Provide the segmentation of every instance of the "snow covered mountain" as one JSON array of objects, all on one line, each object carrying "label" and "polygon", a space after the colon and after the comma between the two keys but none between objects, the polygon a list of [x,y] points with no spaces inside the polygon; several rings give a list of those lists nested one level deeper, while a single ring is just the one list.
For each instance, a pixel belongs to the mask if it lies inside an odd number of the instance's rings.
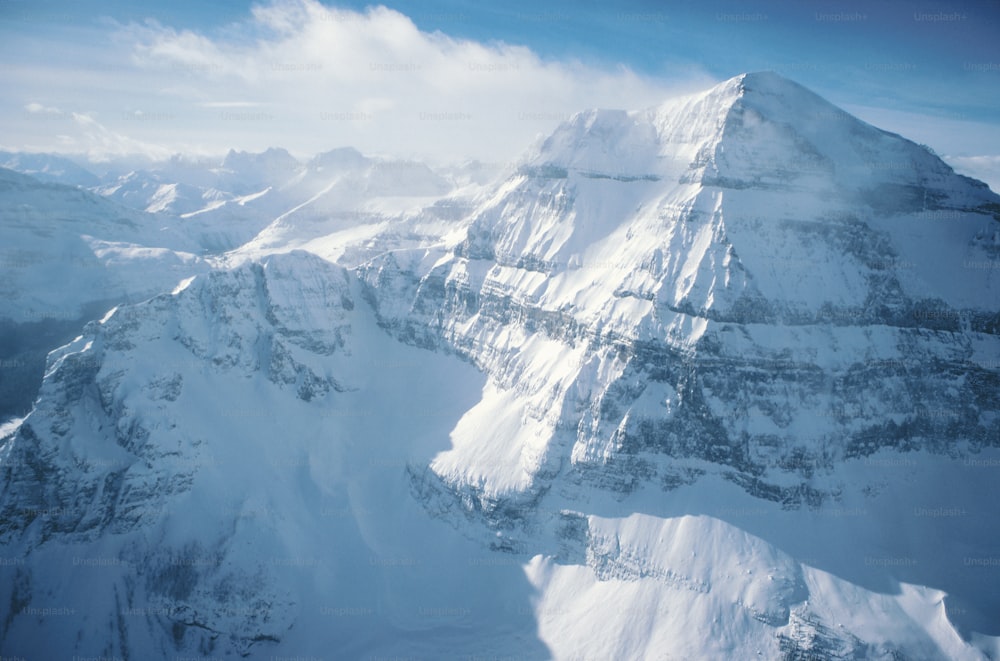
[{"label": "snow covered mountain", "polygon": [[352,148],[341,148],[317,155],[296,178],[282,187],[281,194],[294,202],[247,245],[243,246],[243,251],[266,253],[278,249],[292,249],[318,237],[327,237],[344,230],[355,232],[415,212],[453,191],[453,184],[421,162],[366,157]]},{"label": "snow covered mountain", "polygon": [[172,289],[180,280],[208,270],[206,262],[196,254],[201,252],[168,218],[151,216],[125,208],[75,186],[46,182],[9,170],[0,169],[0,261],[3,277],[0,283],[0,357],[5,367],[0,372],[0,420],[11,414],[25,414],[30,408],[43,374],[46,353],[76,336],[87,320],[100,317],[112,304],[138,300]]},{"label": "snow covered mountain", "polygon": [[92,190],[125,205],[151,213],[163,213],[182,217],[184,230],[205,250],[217,252],[230,251],[250,242],[243,253],[258,255],[278,250],[291,250],[318,237],[326,238],[327,253],[331,248],[333,234],[347,229],[337,246],[353,245],[379,234],[387,234],[390,225],[408,223],[404,234],[418,233],[412,218],[444,197],[465,194],[489,181],[490,169],[471,164],[450,167],[442,175],[422,162],[367,156],[352,148],[333,149],[301,163],[285,150],[273,148],[260,153],[230,151],[220,164],[175,159],[146,170],[132,170]]},{"label": "snow covered mountain", "polygon": [[96,175],[70,159],[52,154],[41,154],[0,152],[0,167],[26,174],[44,182],[65,184],[70,186],[89,187],[100,185],[100,178]]},{"label": "snow covered mountain", "polygon": [[474,208],[476,199],[489,191],[490,170],[471,163],[453,167],[442,175],[423,162],[367,157],[348,147],[318,155],[311,160],[301,175],[283,187],[279,194],[290,200],[298,200],[252,239],[233,252],[233,259],[238,260],[302,248],[341,265],[355,266],[382,252],[438,244],[444,236],[463,229],[460,223]]},{"label": "snow covered mountain", "polygon": [[[902,580],[943,587],[974,607],[955,607],[953,621],[975,621],[996,636],[997,586],[984,591],[983,573],[962,565],[970,548],[996,548],[996,518],[980,504],[993,492],[988,472],[969,470],[938,487],[947,465],[993,453],[1000,442],[1000,376],[997,369],[1000,286],[994,268],[1000,247],[997,196],[982,184],[956,174],[926,149],[854,119],[802,88],[770,73],[737,77],[705,93],[642,112],[595,111],[580,114],[557,131],[473,216],[466,236],[449,248],[386,254],[364,268],[383,325],[407,342],[458,351],[492,376],[486,394],[452,433],[453,446],[416,477],[417,490],[443,510],[482,520],[504,537],[504,547],[533,553],[548,509],[592,511],[595,490],[625,504],[612,511],[670,512],[672,500],[713,480],[733,485],[778,510],[878,513],[874,531],[852,522],[851,537],[865,550],[892,548],[901,531],[887,521],[906,521],[904,538],[922,541],[919,568],[884,572]],[[791,529],[815,532],[805,556],[845,577],[865,573],[859,552],[851,564],[825,534],[804,523]],[[914,504],[950,497],[963,502],[960,534],[942,535],[942,522],[913,516]],[[863,469],[890,465],[905,452],[918,453],[934,471]],[[968,487],[968,501],[952,494]]]},{"label": "snow covered mountain", "polygon": [[[918,146],[842,115],[806,90],[771,74],[738,77],[702,95],[642,113],[597,111],[580,115],[562,128],[474,214],[466,236],[448,249],[389,253],[364,268],[385,325],[428,346],[447,345],[468,354],[512,395],[526,379],[533,385],[521,404],[539,427],[533,432],[498,428],[495,444],[470,439],[470,448],[509,446],[505,463],[490,455],[453,453],[454,465],[438,464],[450,477],[489,499],[537,492],[567,468],[583,479],[591,470],[610,487],[608,463],[619,464],[622,492],[656,474],[669,483],[685,482],[680,457],[733,467],[732,479],[792,504],[823,499],[805,483],[779,488],[767,476],[808,478],[813,467],[927,435],[919,444],[954,442],[958,430],[974,445],[993,444],[998,428],[992,364],[1000,295],[994,272],[972,266],[994,261],[998,255],[997,197],[987,187],[959,175]],[[917,370],[917,366],[941,360],[952,370]],[[874,168],[876,162],[908,166]]]},{"label": "snow covered mountain", "polygon": [[[531,639],[530,585],[515,562],[500,561],[427,513],[409,496],[405,468],[410,461],[424,464],[447,443],[447,434],[484,380],[468,363],[399,344],[379,329],[357,281],[340,268],[307,253],[294,253],[199,278],[181,291],[116,311],[52,357],[40,403],[3,454],[3,555],[27,560],[3,565],[5,652],[47,656],[74,649],[123,658],[168,658],[177,653],[268,658],[278,652],[323,656],[333,649],[348,658],[421,652],[431,656],[445,644],[457,655],[525,652],[544,658],[544,645]],[[432,382],[416,392],[398,370],[423,374]],[[467,591],[472,581],[484,591]]]},{"label": "snow covered mountain", "polygon": [[167,213],[178,215],[195,212],[216,201],[220,194],[212,189],[203,191],[197,187],[183,182],[168,182],[160,173],[144,171],[132,171],[117,178],[112,183],[95,187],[94,191],[121,204],[150,213]]},{"label": "snow covered mountain", "polygon": [[393,172],[383,193],[358,203],[367,211],[385,203],[428,230],[410,237],[358,229],[374,256],[358,264],[349,219],[334,214],[377,166],[343,150],[311,164],[328,187],[235,253],[230,263],[138,305],[122,306],[50,356],[40,398],[29,417],[8,429],[0,447],[0,645],[9,654],[150,657],[296,656],[571,659],[762,658],[986,659],[1000,657],[1000,590],[995,470],[1000,463],[1000,282],[1000,197],[909,141],[860,122],[792,82],[771,74],[744,74],[703,93],[642,111],[588,111],[562,125],[506,179],[484,192],[448,197],[433,175],[414,167],[412,191]]},{"label": "snow covered mountain", "polygon": [[[472,206],[466,198],[481,187],[466,181],[465,170],[481,176],[483,168],[457,166],[445,178],[421,163],[364,156],[347,147],[322,154],[303,164],[281,148],[255,153],[231,151],[221,162],[180,157],[134,169],[135,163],[107,163],[104,183],[69,159],[47,154],[0,154],[0,159],[22,172],[31,172],[31,180],[8,172],[9,185],[0,193],[3,215],[4,264],[10,267],[0,307],[0,358],[9,365],[0,375],[0,418],[27,413],[39,387],[46,353],[76,336],[86,321],[98,318],[113,304],[137,300],[172,289],[179,280],[207,268],[204,258],[242,245],[266,230],[230,261],[235,264],[250,256],[304,246],[332,259],[356,264],[385,249],[430,243],[454,228],[455,221]],[[40,176],[46,183],[63,182],[71,187],[55,188],[34,182]],[[86,187],[114,205],[88,195]]]}]

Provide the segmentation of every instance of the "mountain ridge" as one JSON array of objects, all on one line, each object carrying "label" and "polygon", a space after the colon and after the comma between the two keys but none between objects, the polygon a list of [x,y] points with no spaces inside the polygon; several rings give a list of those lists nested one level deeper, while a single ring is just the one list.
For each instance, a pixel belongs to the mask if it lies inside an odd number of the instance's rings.
[{"label": "mountain ridge", "polygon": [[[52,356],[36,409],[0,442],[2,545],[25,563],[0,565],[0,638],[6,650],[132,656],[158,654],[323,655],[333,646],[351,656],[660,658],[664,654],[724,657],[989,658],[1000,653],[996,572],[986,572],[1000,523],[990,467],[1000,460],[1000,374],[994,273],[963,265],[997,257],[996,195],[956,175],[920,146],[846,119],[835,119],[836,153],[812,135],[820,129],[780,121],[802,107],[828,108],[784,80],[755,73],[653,110],[584,112],[562,125],[503,180],[470,196],[457,219],[435,206],[416,212],[417,238],[371,233],[365,259],[330,249],[344,238],[321,217],[302,223],[303,246],[257,246],[140,304],[118,307]],[[86,616],[53,620],[35,612],[93,602]],[[855,169],[866,160],[904,164],[872,171],[877,195]],[[794,95],[791,110],[768,99]]]},{"label": "mountain ridge", "polygon": [[[575,116],[535,158],[536,170],[522,168],[475,211],[464,236],[447,246],[379,257],[362,268],[384,326],[406,342],[455,349],[491,374],[497,389],[456,433],[455,449],[440,455],[424,478],[444,485],[427,487],[427,493],[456,493],[473,510],[531,513],[532,503],[557,488],[572,492],[592,481],[624,496],[655,477],[667,492],[699,480],[707,463],[736,469],[722,474],[756,496],[794,508],[832,506],[841,488],[814,480],[814,468],[891,448],[948,451],[940,439],[963,433],[973,448],[994,445],[997,404],[987,385],[998,377],[986,358],[997,340],[996,285],[988,272],[973,273],[963,265],[974,259],[989,259],[996,249],[995,218],[977,205],[996,196],[956,175],[924,149],[874,129],[865,129],[877,157],[879,147],[921,155],[909,167],[931,162],[930,172],[909,174],[952,187],[949,198],[977,204],[943,214],[902,204],[890,208],[788,187],[729,187],[727,182],[690,178],[690,162],[674,170],[675,179],[593,178],[591,170],[556,169],[569,161],[548,161],[551,144],[578,146],[589,159],[603,136],[632,136],[635,124],[628,112]],[[955,399],[943,404],[952,376],[969,372],[968,409]],[[686,110],[721,90],[726,99],[738,98],[741,77],[676,106]],[[679,153],[702,154],[706,146],[687,135]],[[583,119],[592,116],[623,125],[622,133]],[[710,139],[717,139],[726,124],[710,120]],[[888,419],[866,400],[895,408]],[[762,397],[742,391],[739,380],[745,378]],[[938,375],[919,366],[938,363]]]}]

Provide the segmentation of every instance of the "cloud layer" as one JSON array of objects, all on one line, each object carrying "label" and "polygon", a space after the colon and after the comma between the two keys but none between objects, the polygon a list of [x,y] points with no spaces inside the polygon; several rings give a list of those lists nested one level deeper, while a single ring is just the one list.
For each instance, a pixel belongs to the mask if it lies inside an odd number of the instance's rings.
[{"label": "cloud layer", "polygon": [[[348,144],[368,153],[450,160],[465,158],[507,163],[576,111],[592,107],[641,108],[682,93],[704,89],[747,68],[760,68],[761,53],[733,39],[749,37],[709,11],[707,32],[693,28],[682,13],[657,23],[656,40],[641,41],[643,53],[663,59],[655,78],[626,67],[540,56],[530,48],[500,41],[481,42],[418,29],[407,15],[381,6],[358,11],[326,7],[315,0],[270,0],[271,4],[254,6],[240,22],[201,31],[168,27],[151,20],[123,24],[110,20],[0,24],[3,66],[0,75],[0,149],[85,154],[94,161],[141,155],[159,159],[172,153],[217,157],[231,148],[254,151],[280,145],[303,157]],[[803,49],[850,79],[815,88],[872,123],[933,147],[956,167],[1000,189],[1000,131],[982,118],[929,116],[931,105],[942,96],[915,78],[907,83],[897,71],[874,70],[869,58],[851,68],[850,58],[823,60],[823,51],[792,44],[790,56]],[[612,39],[623,48],[630,44],[628,29],[645,27],[648,15],[609,12],[590,18],[590,37]],[[872,97],[873,108],[848,104],[852,96],[865,95],[873,83],[927,102],[892,111]],[[666,64],[696,60],[712,63],[713,75],[691,64]],[[736,68],[721,66],[717,50]],[[720,35],[720,24],[732,28],[727,39]],[[757,39],[762,49],[775,41]],[[550,27],[563,25],[561,13]]]},{"label": "cloud layer", "polygon": [[[641,76],[626,68],[600,69],[577,62],[546,61],[527,48],[500,42],[486,44],[420,31],[407,16],[380,6],[361,12],[328,8],[312,0],[282,0],[254,8],[249,19],[214,36],[150,23],[110,27],[109,51],[88,65],[86,52],[76,63],[87,84],[68,76],[56,93],[33,83],[40,73],[51,80],[53,71],[38,72],[39,64],[24,68],[13,88],[26,92],[20,126],[28,144],[7,146],[42,148],[57,135],[59,150],[110,156],[132,149],[158,155],[166,151],[203,153],[282,146],[305,155],[348,144],[369,152],[449,159],[472,157],[484,160],[509,159],[520,153],[539,133],[545,133],[574,112],[589,107],[644,107],[679,93],[703,89],[717,81],[698,71],[684,70],[668,81]],[[66,98],[79,105],[64,112]],[[40,127],[40,116],[50,118],[49,126]]]}]

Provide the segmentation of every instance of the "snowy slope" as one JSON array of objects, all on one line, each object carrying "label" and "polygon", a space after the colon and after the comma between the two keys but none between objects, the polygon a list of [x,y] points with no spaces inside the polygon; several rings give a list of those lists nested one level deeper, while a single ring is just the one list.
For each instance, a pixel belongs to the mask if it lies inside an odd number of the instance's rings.
[{"label": "snowy slope", "polygon": [[[118,310],[53,357],[40,405],[23,424],[4,461],[3,541],[6,557],[28,557],[29,562],[3,566],[3,603],[25,604],[4,612],[4,652],[46,656],[67,653],[143,658],[236,653],[264,659],[277,653],[322,655],[334,650],[350,658],[450,650],[447,659],[479,654],[549,656],[531,632],[530,585],[517,563],[494,564],[488,553],[424,511],[408,496],[407,463],[424,464],[447,440],[448,430],[470,401],[483,377],[464,362],[400,345],[377,328],[356,282],[340,269],[311,256],[295,252],[198,279],[176,294]],[[55,603],[76,611],[54,619],[32,613]],[[398,376],[422,373],[429,383],[418,392]]]},{"label": "snowy slope", "polygon": [[[868,658],[983,658],[957,634],[942,605],[943,591],[891,579],[915,576],[927,557],[898,556],[898,544],[868,528],[854,501],[833,509],[789,512],[712,478],[666,497],[655,485],[621,500],[593,490],[586,498],[556,497],[534,508],[540,524],[531,539],[510,547],[511,520],[486,536],[479,521],[437,510],[448,500],[428,497],[418,476],[453,441],[467,412],[489,387],[486,376],[454,357],[399,344],[377,327],[360,283],[343,270],[306,253],[296,252],[198,278],[176,293],[117,310],[53,356],[39,404],[1,453],[4,484],[2,541],[6,557],[26,559],[2,566],[5,603],[3,645],[11,654],[150,657],[237,654],[250,658],[328,654],[332,648],[351,659],[394,655],[442,658],[662,658],[662,653],[703,658],[776,657],[788,650],[838,651]],[[983,507],[981,484],[952,495],[954,507]],[[914,472],[884,479],[915,492],[931,477]],[[885,501],[866,501],[865,508],[884,508]]]},{"label": "snowy slope", "polygon": [[[9,170],[0,170],[0,242],[5,270],[3,290],[0,294],[0,317],[18,321],[35,321],[46,318],[76,319],[87,304],[98,301],[147,296],[172,287],[179,280],[199,270],[200,260],[192,252],[198,249],[170,221],[127,209],[84,190],[59,184],[45,183]],[[114,266],[127,261],[144,270],[144,278],[122,277]]]},{"label": "snowy slope", "polygon": [[33,177],[42,181],[86,188],[100,184],[100,178],[71,159],[53,154],[19,153],[11,152],[0,152],[0,167],[16,171]]},{"label": "snowy slope", "polygon": [[[656,446],[667,455],[692,454],[760,475],[765,465],[784,462],[796,442],[809,457],[843,456],[903,442],[914,433],[944,434],[949,422],[959,423],[972,443],[991,443],[997,432],[996,399],[988,387],[998,376],[983,360],[994,351],[1000,293],[993,270],[967,268],[997,258],[996,196],[980,184],[958,175],[918,146],[854,120],[839,119],[820,131],[808,117],[832,116],[836,109],[790,82],[765,74],[736,78],[700,96],[642,113],[591,112],[579,115],[558,130],[526,165],[475,212],[466,235],[451,248],[388,254],[365,269],[386,324],[466,351],[498,381],[498,396],[519,400],[540,427],[535,432],[497,431],[505,459],[500,462],[473,437],[440,468],[493,494],[535,489],[535,479],[566,465],[599,465],[621,450]],[[858,178],[852,171],[864,158],[888,162],[903,153],[910,159],[908,169]],[[918,189],[919,203],[876,195],[885,185]],[[729,373],[739,364],[758,385],[750,392]],[[951,372],[916,369],[935,358]],[[804,161],[832,164],[807,173]],[[946,409],[955,414],[935,417],[924,412]]]},{"label": "snowy slope", "polygon": [[144,171],[133,171],[119,177],[111,183],[95,187],[93,191],[120,204],[151,213],[169,213],[175,215],[181,215],[203,209],[206,205],[216,201],[213,193],[182,182],[169,182],[159,173]]},{"label": "snowy slope", "polygon": [[433,242],[453,225],[456,207],[465,212],[468,189],[457,189],[454,180],[446,178],[422,162],[368,157],[349,147],[316,155],[297,177],[282,187],[278,194],[295,203],[290,205],[253,239],[235,251],[237,259],[296,249],[305,249],[331,260],[353,264],[384,250]]},{"label": "snowy slope", "polygon": [[[40,399],[25,421],[5,426],[0,455],[0,548],[0,643],[6,653],[28,656],[210,657],[481,658],[569,659],[760,658],[983,659],[1000,656],[995,466],[1000,465],[1000,350],[995,269],[974,267],[998,259],[998,197],[914,144],[852,118],[796,84],[770,74],[746,74],[705,92],[641,111],[590,111],[574,116],[498,184],[453,193],[425,171],[378,173],[378,161],[341,149],[314,161],[289,186],[314,195],[228,259],[233,268],[212,270],[142,304],[120,307],[50,357]],[[406,230],[336,215],[351,209],[401,219]]]},{"label": "snowy slope", "polygon": [[241,248],[239,258],[308,247],[318,254],[335,257],[349,250],[369,257],[376,252],[365,249],[375,236],[383,246],[414,245],[439,232],[443,216],[453,221],[455,201],[446,201],[441,212],[434,204],[444,197],[467,196],[482,185],[488,171],[476,162],[448,168],[441,174],[422,162],[366,156],[351,147],[326,151],[302,163],[280,148],[258,153],[232,151],[218,164],[173,159],[147,170],[130,171],[92,190],[124,205],[149,212],[181,216],[180,228],[204,250],[217,253]]},{"label": "snowy slope", "polygon": [[180,216],[184,221],[178,225],[203,250],[218,252],[234,248],[249,239],[295,202],[271,193],[292,180],[303,171],[303,167],[287,150],[270,149],[260,153],[230,151],[222,161],[193,160],[176,157],[164,162],[153,163],[145,168],[109,176],[107,181],[92,190],[121,204],[150,213]]},{"label": "snowy slope", "polygon": [[78,335],[87,320],[99,318],[115,303],[144,298],[173,288],[181,280],[208,269],[203,259],[195,254],[196,245],[184,237],[171,219],[135,212],[82,189],[54,183],[48,183],[8,170],[0,170],[0,269],[3,275],[0,285],[0,359],[5,367],[0,371],[0,419],[12,414],[22,415],[28,411],[41,381],[46,353]]},{"label": "snowy slope", "polygon": [[[451,513],[464,511],[509,536],[508,547],[528,550],[540,525],[537,511],[555,498],[586,502],[595,488],[622,500],[651,487],[668,494],[715,476],[783,509],[839,510],[848,499],[898,488],[879,473],[854,476],[841,467],[882,453],[924,451],[944,463],[996,447],[1000,436],[998,286],[995,269],[972,267],[998,257],[998,197],[980,183],[955,174],[925,149],[854,119],[795,84],[770,74],[748,74],[697,95],[642,112],[594,111],[580,114],[565,124],[474,212],[467,232],[450,246],[387,254],[363,268],[384,325],[405,341],[459,351],[491,375],[482,400],[463,417],[452,435],[453,448],[436,456],[423,480],[428,499]],[[976,604],[969,617],[994,636],[1000,605],[972,578],[955,579],[945,566],[919,577],[923,585],[949,586]],[[996,543],[992,532],[972,543],[986,514],[980,513],[951,547],[931,546],[955,568],[966,548],[990,548]],[[986,475],[971,471],[955,480],[971,480],[978,495],[991,493]],[[915,537],[937,539],[931,523]],[[921,487],[933,493],[936,482],[930,477]]]}]

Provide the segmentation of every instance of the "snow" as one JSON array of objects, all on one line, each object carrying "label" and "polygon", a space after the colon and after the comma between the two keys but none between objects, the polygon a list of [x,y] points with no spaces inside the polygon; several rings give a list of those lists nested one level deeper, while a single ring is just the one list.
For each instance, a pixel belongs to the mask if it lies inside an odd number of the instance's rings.
[{"label": "snow", "polygon": [[994,550],[1000,519],[995,507],[997,339],[989,324],[998,299],[996,269],[968,267],[997,258],[996,220],[982,209],[998,200],[912,143],[860,122],[790,81],[767,73],[741,75],[708,91],[639,111],[595,110],[578,113],[496,182],[470,164],[450,170],[336,149],[303,163],[283,150],[231,152],[220,166],[135,171],[106,183],[98,195],[0,170],[4,257],[13,266],[0,315],[15,320],[106,299],[77,338],[49,354],[40,396],[30,415],[0,424],[0,603],[77,610],[73,613],[8,612],[0,637],[5,653],[26,656],[193,656],[394,658],[779,658],[791,652],[825,658],[992,658],[1000,649]]},{"label": "snow", "polygon": [[204,271],[208,267],[190,251],[197,249],[175,226],[164,230],[150,217],[118,206],[83,190],[57,184],[43,183],[5,169],[0,174],[0,244],[5,264],[6,284],[0,292],[0,316],[23,324],[47,319],[72,320],[88,314],[91,306],[148,296],[163,290],[185,274]]},{"label": "snow", "polygon": [[175,295],[181,292],[189,286],[194,280],[196,276],[192,276],[183,280],[172,290],[171,294]]},{"label": "snow", "polygon": [[20,426],[24,418],[14,418],[3,421],[0,425],[0,439],[5,441],[14,435],[14,434]]}]

